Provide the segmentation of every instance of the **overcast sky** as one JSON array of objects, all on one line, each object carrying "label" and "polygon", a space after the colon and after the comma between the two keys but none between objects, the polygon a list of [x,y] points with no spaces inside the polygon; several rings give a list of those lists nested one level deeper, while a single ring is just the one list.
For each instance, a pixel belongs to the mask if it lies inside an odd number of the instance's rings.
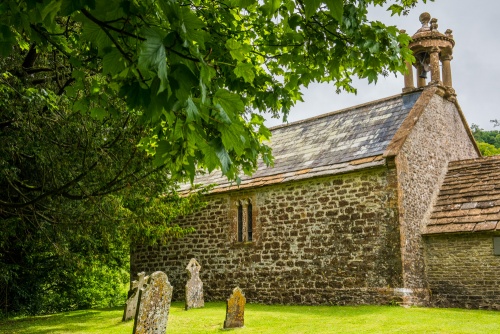
[{"label": "overcast sky", "polygon": [[[438,19],[438,29],[442,34],[447,29],[451,29],[456,43],[451,64],[453,84],[457,94],[457,99],[469,124],[477,124],[483,128],[491,130],[493,126],[489,121],[493,119],[500,119],[499,105],[500,95],[500,39],[498,35],[500,28],[500,0],[437,0],[433,2],[422,3],[412,10],[408,16],[392,17],[382,9],[378,7],[369,12],[369,18],[381,21],[390,25],[395,25],[400,29],[405,29],[411,36],[420,28],[419,15],[423,12],[429,12],[431,16]],[[345,93],[337,95],[333,86],[328,84],[314,84],[304,91],[304,101],[297,104],[292,110],[288,118],[290,122],[349,107],[401,93],[404,84],[402,74],[395,77],[392,73],[388,78],[380,77],[377,84],[368,85],[367,81],[356,81],[354,85],[358,90],[357,95]],[[265,123],[269,126],[281,124],[281,120],[272,119]]]}]

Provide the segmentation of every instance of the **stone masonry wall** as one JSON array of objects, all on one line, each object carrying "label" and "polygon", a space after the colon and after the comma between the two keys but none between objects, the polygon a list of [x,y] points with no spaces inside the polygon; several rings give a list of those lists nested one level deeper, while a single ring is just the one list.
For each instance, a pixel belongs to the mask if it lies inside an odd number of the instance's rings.
[{"label": "stone masonry wall", "polygon": [[431,301],[434,306],[442,307],[483,308],[500,310],[500,256],[493,255],[493,234],[489,233],[479,234],[454,234],[425,236],[425,254],[427,270],[427,276],[432,294]]},{"label": "stone masonry wall", "polygon": [[[196,232],[183,239],[161,247],[139,247],[131,256],[131,270],[132,276],[141,271],[149,273],[159,270],[165,271],[174,287],[174,299],[182,300],[187,276],[185,268],[190,258],[195,257],[202,266],[200,276],[204,284],[205,300],[225,300],[236,286],[242,288],[249,302],[291,304],[382,304],[401,301],[399,290],[402,285],[400,248],[395,176],[395,170],[381,166],[372,169],[340,175],[293,182],[249,190],[208,196],[208,207],[195,214],[181,219],[179,223],[184,226],[195,226]],[[235,242],[235,203],[243,198],[252,200],[255,238],[253,242]]]},{"label": "stone masonry wall", "polygon": [[425,270],[423,248],[421,233],[428,221],[433,201],[436,197],[445,175],[448,162],[451,161],[477,157],[477,153],[468,135],[454,103],[448,101],[437,95],[433,95],[414,127],[396,159],[398,174],[399,188],[402,255],[404,282],[404,286],[407,290],[406,304],[417,304],[424,305],[429,302],[429,288],[425,278]]}]

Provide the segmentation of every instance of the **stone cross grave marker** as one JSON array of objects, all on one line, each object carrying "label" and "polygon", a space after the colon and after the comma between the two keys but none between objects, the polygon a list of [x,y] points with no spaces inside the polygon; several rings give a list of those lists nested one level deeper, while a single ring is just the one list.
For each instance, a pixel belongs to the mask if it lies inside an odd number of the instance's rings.
[{"label": "stone cross grave marker", "polygon": [[135,315],[133,334],[165,334],[167,326],[169,312],[173,289],[168,280],[167,276],[164,272],[158,271],[150,275],[146,286],[140,290],[136,317]]},{"label": "stone cross grave marker", "polygon": [[123,316],[122,321],[127,321],[132,319],[135,317],[136,313],[137,306],[139,294],[139,290],[144,287],[149,277],[145,275],[145,271],[138,274],[138,280],[134,280],[132,283],[131,292],[132,293],[126,302]]},{"label": "stone cross grave marker", "polygon": [[188,264],[186,268],[189,276],[189,279],[186,284],[185,289],[185,310],[193,308],[200,308],[204,307],[203,284],[199,276],[201,265],[197,262],[195,258],[192,258]]},{"label": "stone cross grave marker", "polygon": [[236,287],[227,301],[226,308],[226,318],[224,322],[224,328],[238,328],[244,326],[244,311],[246,299],[242,291],[239,287]]}]

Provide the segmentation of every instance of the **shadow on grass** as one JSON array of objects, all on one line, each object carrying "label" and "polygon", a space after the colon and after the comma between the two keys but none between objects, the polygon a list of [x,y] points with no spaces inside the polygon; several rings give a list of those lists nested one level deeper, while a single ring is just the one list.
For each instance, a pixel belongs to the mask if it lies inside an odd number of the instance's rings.
[{"label": "shadow on grass", "polygon": [[121,315],[123,311],[123,307],[116,307],[114,308],[102,309],[82,310],[42,316],[30,317],[23,317],[0,321],[0,333],[15,333],[22,334],[27,333],[39,334],[88,333],[118,333],[131,331],[132,326],[131,322],[121,323]]}]

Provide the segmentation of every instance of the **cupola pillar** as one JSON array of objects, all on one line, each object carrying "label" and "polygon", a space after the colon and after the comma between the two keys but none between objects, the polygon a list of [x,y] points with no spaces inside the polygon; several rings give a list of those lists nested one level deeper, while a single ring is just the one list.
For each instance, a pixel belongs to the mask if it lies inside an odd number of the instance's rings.
[{"label": "cupola pillar", "polygon": [[417,70],[412,72],[412,68],[407,65],[407,72],[405,75],[405,86],[402,92],[408,92],[415,89],[413,85],[414,79],[414,72],[416,72],[417,80],[417,88],[422,88],[430,85],[443,87],[449,95],[455,96],[452,85],[451,64],[453,49],[455,42],[452,35],[452,31],[448,29],[444,34],[439,32],[436,18],[431,19],[431,15],[425,12],[421,14],[419,18],[422,26],[412,37],[409,46],[412,51],[415,58],[415,63],[411,64]]}]

